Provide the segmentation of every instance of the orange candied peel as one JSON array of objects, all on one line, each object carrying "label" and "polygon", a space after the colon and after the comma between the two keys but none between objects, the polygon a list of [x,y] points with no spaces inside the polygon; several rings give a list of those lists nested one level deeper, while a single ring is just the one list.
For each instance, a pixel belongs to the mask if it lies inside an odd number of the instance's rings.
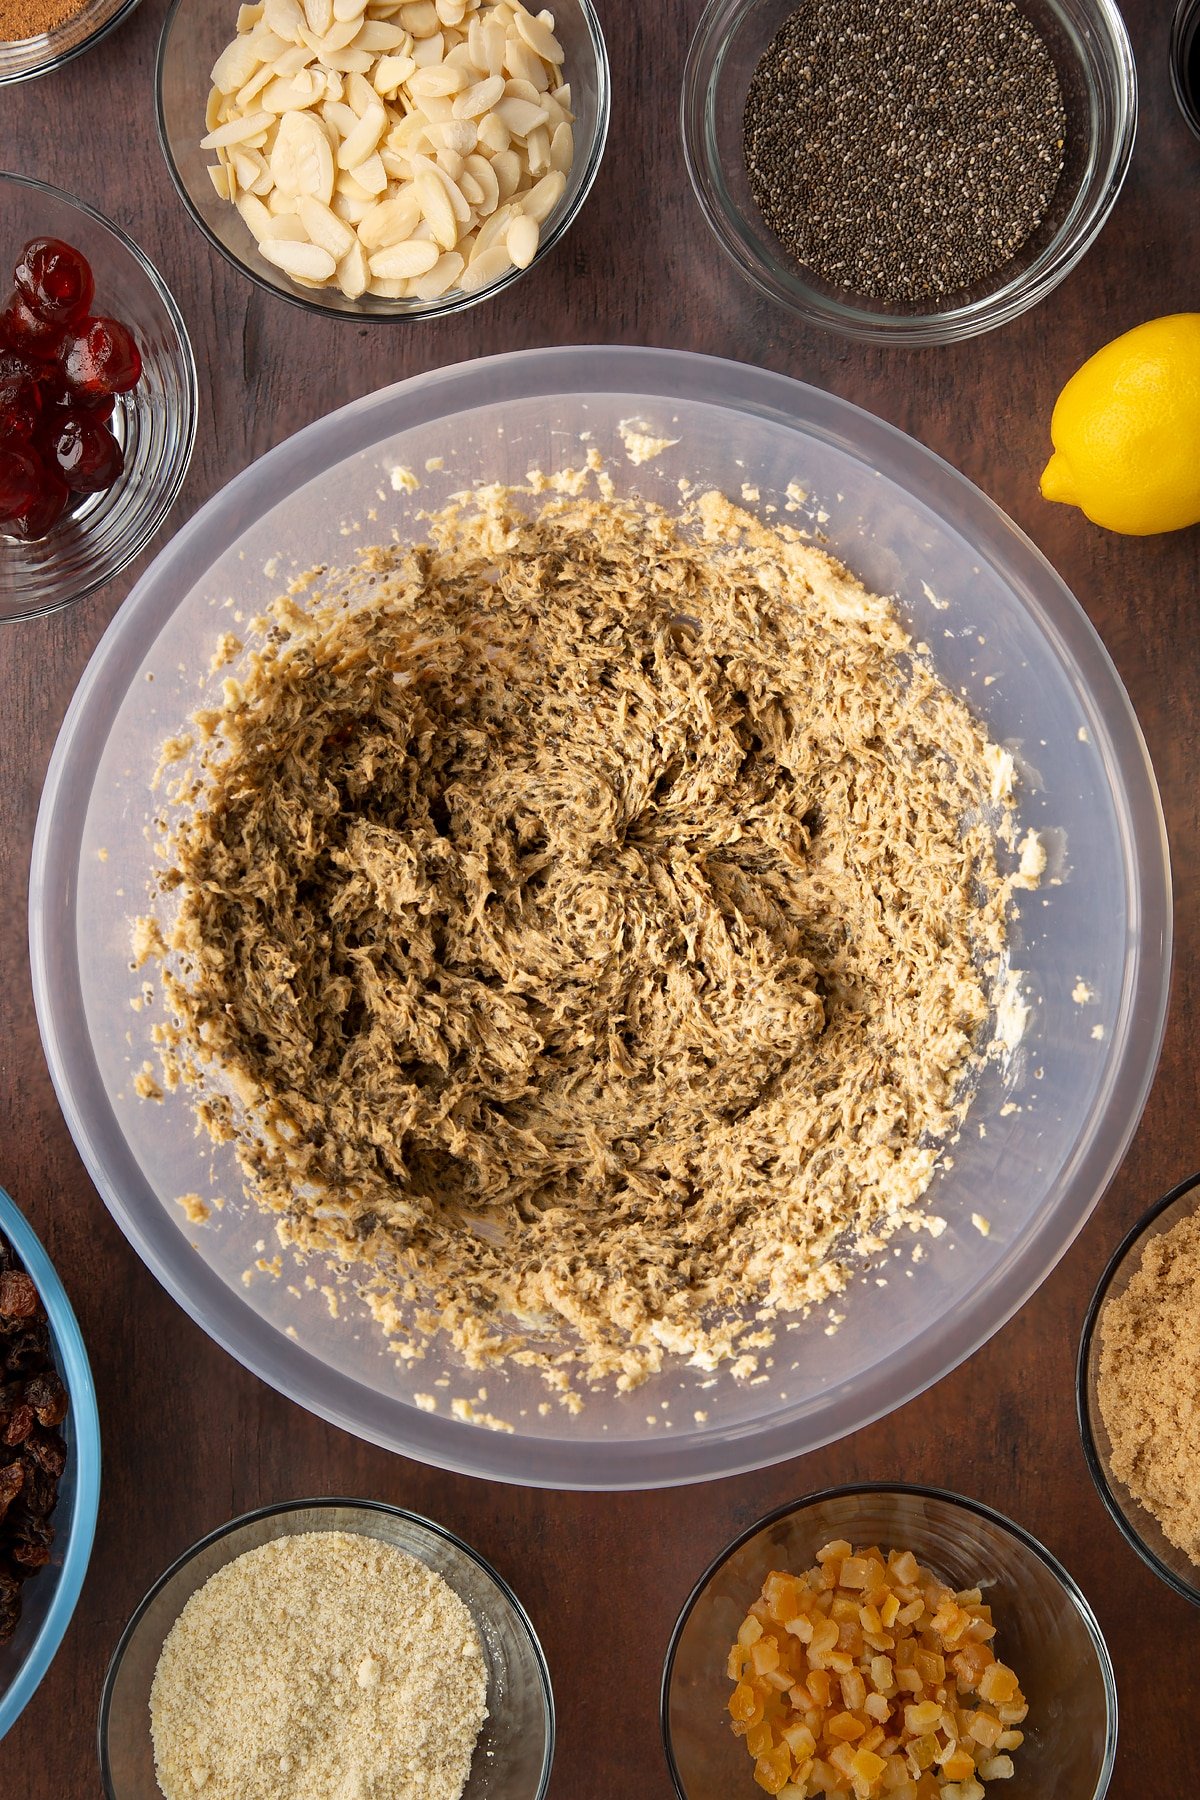
[{"label": "orange candied peel", "polygon": [[773,1570],[746,1616],[728,1656],[727,1675],[734,1685],[728,1706],[733,1733],[745,1739],[759,1788],[784,1800],[849,1797],[853,1800],[985,1800],[985,1783],[1011,1778],[1028,1708],[1015,1673],[997,1659],[991,1647],[996,1629],[978,1588],[955,1592],[921,1566],[911,1552],[858,1549],[839,1539],[821,1549],[814,1567],[801,1575]]}]

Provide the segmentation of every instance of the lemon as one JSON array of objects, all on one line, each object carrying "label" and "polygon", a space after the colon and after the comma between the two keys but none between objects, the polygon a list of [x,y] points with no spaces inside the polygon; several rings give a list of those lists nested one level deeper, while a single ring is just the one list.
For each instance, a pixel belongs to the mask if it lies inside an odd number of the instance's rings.
[{"label": "lemon", "polygon": [[1055,451],[1041,477],[1041,493],[1048,500],[1076,505],[1096,524],[1124,534],[1147,535],[1180,529],[1200,522],[1200,312],[1164,316],[1135,327],[1099,350],[1071,377],[1057,399],[1050,425]]}]

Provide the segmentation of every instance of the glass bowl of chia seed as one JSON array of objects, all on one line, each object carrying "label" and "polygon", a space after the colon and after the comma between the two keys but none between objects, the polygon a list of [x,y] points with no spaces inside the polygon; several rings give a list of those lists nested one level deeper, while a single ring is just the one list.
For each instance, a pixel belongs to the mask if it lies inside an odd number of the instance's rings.
[{"label": "glass bowl of chia seed", "polygon": [[927,8],[902,14],[874,0],[709,0],[687,57],[680,110],[685,154],[696,199],[722,248],[756,289],[804,320],[859,340],[913,345],[955,341],[1000,326],[1036,304],[1067,276],[1096,238],[1117,199],[1131,159],[1137,119],[1137,79],[1129,38],[1115,0],[933,0]]}]

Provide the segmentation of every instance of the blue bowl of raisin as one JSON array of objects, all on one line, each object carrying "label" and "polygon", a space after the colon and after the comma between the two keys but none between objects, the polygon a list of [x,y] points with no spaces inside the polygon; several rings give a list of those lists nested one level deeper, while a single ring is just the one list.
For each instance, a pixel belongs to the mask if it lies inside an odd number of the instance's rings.
[{"label": "blue bowl of raisin", "polygon": [[29,1701],[58,1650],[80,1594],[92,1547],[100,1489],[100,1432],[95,1390],[82,1336],[62,1283],[45,1249],[9,1195],[0,1188],[0,1737],[8,1731]]}]

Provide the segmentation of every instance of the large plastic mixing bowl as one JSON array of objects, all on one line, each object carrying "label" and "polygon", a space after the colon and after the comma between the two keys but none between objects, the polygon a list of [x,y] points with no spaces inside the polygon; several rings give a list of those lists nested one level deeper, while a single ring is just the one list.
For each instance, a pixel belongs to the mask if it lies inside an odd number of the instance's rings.
[{"label": "large plastic mixing bowl", "polygon": [[[95,1183],[140,1254],[186,1310],[237,1358],[301,1403],[360,1435],[442,1466],[504,1479],[559,1486],[628,1487],[711,1478],[803,1452],[874,1419],[939,1378],[998,1329],[1048,1273],[1085,1221],[1124,1153],[1149,1089],[1163,1030],[1169,963],[1169,871],[1161,811],[1144,744],[1120,681],[1083,612],[1038,552],[980,492],[912,440],[840,400],[755,368],[667,351],[587,347],[530,352],[442,370],[365,398],[303,431],[239,476],[183,529],[140,581],[100,644],[74,698],[50,767],[36,837],[31,886],[32,963],[44,1045],[66,1118]],[[422,532],[418,513],[470,482],[505,480],[583,460],[585,445],[603,453],[617,488],[678,504],[680,478],[760,493],[756,505],[817,529],[871,588],[891,594],[942,673],[1017,756],[1021,828],[1038,830],[1050,858],[1042,886],[1021,896],[1011,943],[1030,1017],[1021,1044],[984,1074],[962,1137],[927,1195],[943,1234],[903,1241],[837,1302],[838,1329],[823,1310],[780,1335],[751,1381],[674,1365],[630,1395],[596,1392],[577,1417],[552,1403],[532,1371],[468,1373],[438,1343],[415,1365],[398,1359],[346,1289],[336,1314],[287,1253],[279,1280],[255,1268],[276,1253],[270,1222],[244,1205],[233,1157],[196,1134],[183,1096],[148,1105],[133,1092],[155,1011],[131,1011],[130,917],[143,909],[154,859],[148,822],[164,800],[148,788],[160,745],[222,680],[208,673],[217,636],[258,612],[298,569],[346,561],[355,543]],[[676,445],[639,467],[627,458],[618,426],[631,417]],[[222,1195],[227,1205],[197,1226],[175,1202],[190,1192]],[[419,489],[388,478],[400,466],[417,474]],[[470,1408],[513,1429],[480,1429]]]}]

